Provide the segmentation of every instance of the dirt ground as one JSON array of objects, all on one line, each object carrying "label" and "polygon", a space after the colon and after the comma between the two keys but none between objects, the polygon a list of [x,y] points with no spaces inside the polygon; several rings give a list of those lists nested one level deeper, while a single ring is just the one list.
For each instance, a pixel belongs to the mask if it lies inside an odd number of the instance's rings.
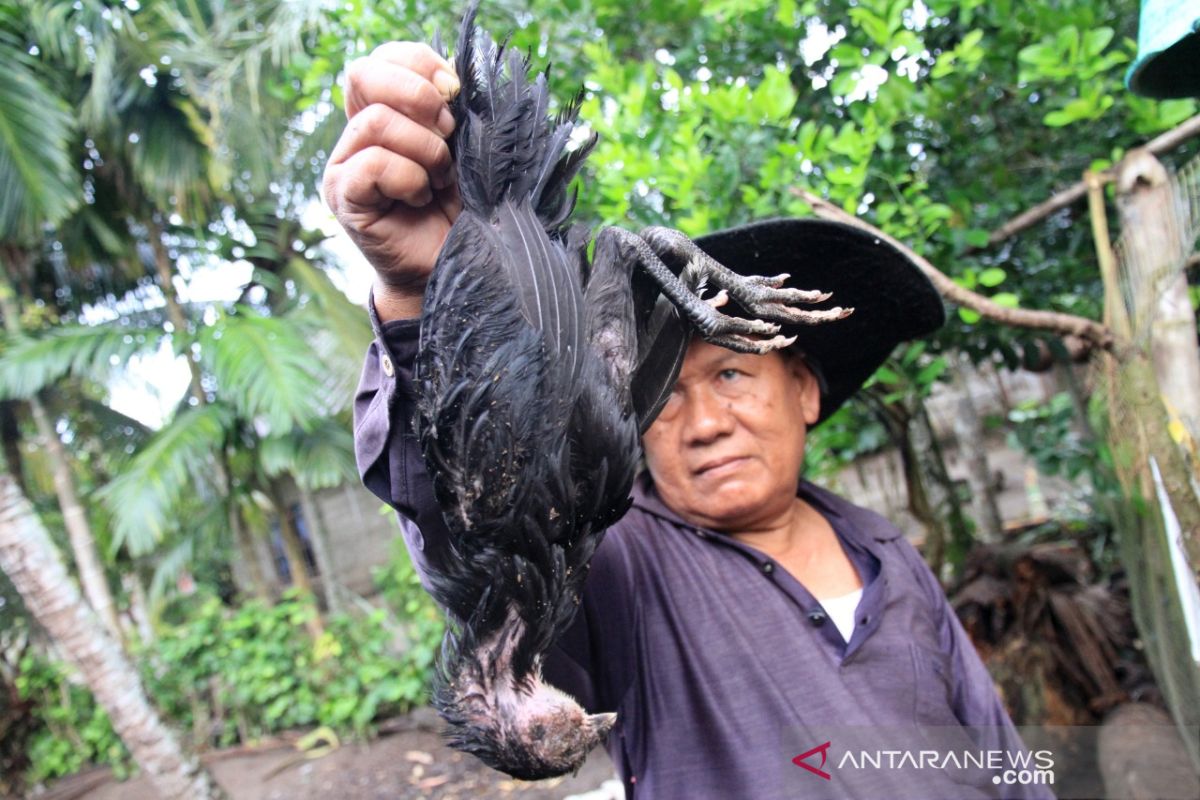
[{"label": "dirt ground", "polygon": [[[623,796],[610,761],[602,750],[595,751],[577,775],[540,782],[516,781],[491,770],[472,757],[451,750],[440,741],[441,723],[429,709],[419,709],[409,716],[386,724],[388,733],[369,743],[347,743],[320,757],[308,758],[294,747],[282,743],[249,752],[244,748],[207,754],[203,760],[232,800],[463,800],[482,798],[513,798],[517,800],[556,800],[583,795],[589,800],[619,800]],[[144,777],[118,783],[105,769],[76,774],[55,783],[48,791],[35,796],[40,800],[156,800],[156,795]]]}]

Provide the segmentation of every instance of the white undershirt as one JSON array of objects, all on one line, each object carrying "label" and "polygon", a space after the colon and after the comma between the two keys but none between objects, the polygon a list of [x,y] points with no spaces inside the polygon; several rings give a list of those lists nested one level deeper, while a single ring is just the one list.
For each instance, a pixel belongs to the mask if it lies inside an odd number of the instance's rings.
[{"label": "white undershirt", "polygon": [[820,603],[843,637],[844,641],[848,643],[855,628],[855,613],[863,592],[862,587],[844,595],[821,600]]}]

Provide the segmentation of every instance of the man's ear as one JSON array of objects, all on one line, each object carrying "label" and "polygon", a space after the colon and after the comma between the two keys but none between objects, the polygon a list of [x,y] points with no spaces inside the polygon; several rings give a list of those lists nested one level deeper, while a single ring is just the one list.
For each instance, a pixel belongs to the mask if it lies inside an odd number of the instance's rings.
[{"label": "man's ear", "polygon": [[794,356],[789,359],[792,372],[800,387],[800,398],[801,408],[806,425],[811,426],[816,422],[820,415],[820,383],[813,371],[809,368],[802,357]]}]

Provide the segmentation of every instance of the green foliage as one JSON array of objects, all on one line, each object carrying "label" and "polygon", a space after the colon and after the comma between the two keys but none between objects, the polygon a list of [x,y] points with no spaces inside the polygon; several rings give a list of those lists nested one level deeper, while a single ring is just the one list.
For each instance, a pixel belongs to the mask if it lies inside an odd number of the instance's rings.
[{"label": "green foliage", "polygon": [[38,336],[10,336],[0,342],[0,398],[27,398],[67,376],[102,381],[109,377],[117,366],[124,363],[134,354],[155,348],[162,332],[150,333],[119,325],[72,325],[53,328]]},{"label": "green foliage", "polygon": [[1096,469],[1096,444],[1079,431],[1073,403],[1068,392],[1060,392],[1052,397],[1049,402],[1027,401],[1010,411],[1007,419],[1011,424],[1009,435],[1009,446],[1025,451],[1032,457],[1041,473],[1048,475],[1060,475],[1073,481],[1086,474],[1090,476]]},{"label": "green foliage", "polygon": [[148,657],[147,687],[167,714],[193,730],[200,726],[212,739],[203,743],[225,745],[246,737],[257,738],[274,731],[308,725],[325,725],[361,733],[380,710],[394,712],[416,700],[420,693],[405,694],[408,687],[388,650],[389,636],[380,611],[361,618],[332,619],[326,633],[316,642],[303,633],[306,620],[316,611],[309,602],[292,595],[271,607],[256,600],[230,611],[213,598],[206,598],[191,608],[185,622],[162,636]]},{"label": "green foliage", "polygon": [[30,741],[28,754],[31,765],[25,776],[30,785],[56,777],[72,773],[91,763],[110,764],[119,776],[128,771],[131,764],[128,752],[114,731],[105,712],[97,706],[91,692],[79,682],[70,680],[66,668],[29,653],[22,658],[15,684],[21,698],[33,703],[32,711],[37,729]]},{"label": "green foliage", "polygon": [[113,515],[114,531],[114,551],[125,545],[134,555],[145,555],[177,524],[174,512],[182,495],[202,496],[212,489],[196,476],[212,476],[213,458],[223,447],[233,422],[231,409],[221,405],[187,408],[125,464],[119,475],[99,492],[99,497]]},{"label": "green foliage", "polygon": [[310,490],[334,487],[358,478],[354,460],[353,434],[341,420],[323,419],[308,431],[298,430],[285,434],[268,436],[261,441],[260,458],[264,473],[270,477],[286,474],[292,474],[298,484]]},{"label": "green foliage", "polygon": [[[378,573],[381,589],[402,624],[398,628],[387,609],[329,617],[324,634],[314,641],[304,624],[316,611],[309,600],[290,593],[273,606],[254,600],[231,610],[213,596],[201,594],[178,601],[170,616],[179,618],[153,643],[136,654],[151,701],[179,728],[192,733],[197,747],[224,746],[299,727],[329,726],[340,734],[367,736],[375,719],[397,714],[426,701],[432,666],[443,628],[440,616],[420,587],[405,554],[399,548],[393,560]],[[91,763],[114,765],[120,775],[132,766],[127,752],[86,688],[69,680],[66,667],[26,655],[17,682],[22,697],[33,701],[38,727],[30,742],[30,784],[71,773]]]},{"label": "green foliage", "polygon": [[392,554],[388,562],[374,571],[373,578],[388,606],[409,628],[407,636],[415,662],[427,669],[431,667],[445,628],[443,616],[422,585],[402,539],[396,538],[392,548]]},{"label": "green foliage", "polygon": [[0,11],[0,72],[6,77],[0,83],[0,241],[26,241],[35,237],[39,226],[45,219],[57,223],[81,203],[78,178],[72,163],[70,147],[75,131],[75,121],[67,103],[51,84],[35,59],[28,53],[22,30],[28,23],[23,9],[7,4]]},{"label": "green foliage", "polygon": [[210,367],[223,393],[241,416],[250,420],[262,416],[272,430],[289,430],[294,426],[309,427],[320,414],[319,395],[312,390],[319,382],[315,371],[319,369],[308,343],[289,328],[287,320],[262,316],[242,307],[238,313],[223,316],[215,325],[206,328],[201,338],[205,364]]}]

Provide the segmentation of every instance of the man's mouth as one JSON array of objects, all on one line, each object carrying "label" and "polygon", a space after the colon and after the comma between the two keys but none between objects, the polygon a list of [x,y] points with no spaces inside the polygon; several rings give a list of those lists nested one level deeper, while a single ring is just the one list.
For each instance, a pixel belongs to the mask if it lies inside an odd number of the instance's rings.
[{"label": "man's mouth", "polygon": [[712,459],[701,464],[694,472],[695,475],[716,476],[735,469],[740,463],[746,461],[745,457],[739,456],[726,456]]}]

